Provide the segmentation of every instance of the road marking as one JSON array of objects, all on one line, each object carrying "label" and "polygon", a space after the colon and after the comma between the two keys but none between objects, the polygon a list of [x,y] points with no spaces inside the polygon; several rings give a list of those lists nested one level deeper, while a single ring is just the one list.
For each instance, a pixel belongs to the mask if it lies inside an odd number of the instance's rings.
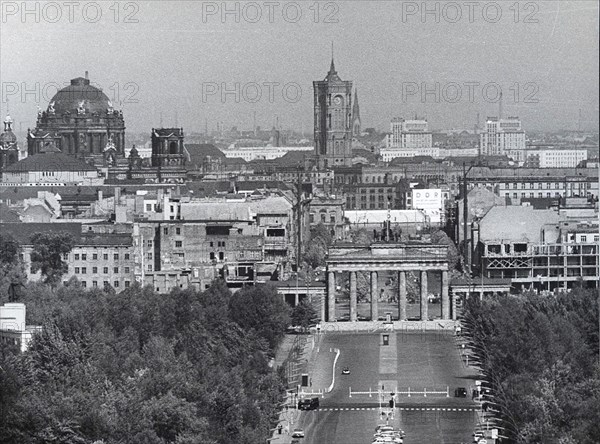
[{"label": "road marking", "polygon": [[[402,411],[457,411],[472,412],[479,410],[475,408],[446,408],[414,407],[399,407],[398,409]],[[379,407],[355,408],[341,407],[343,408],[321,408],[317,411],[371,411],[379,410]]]}]

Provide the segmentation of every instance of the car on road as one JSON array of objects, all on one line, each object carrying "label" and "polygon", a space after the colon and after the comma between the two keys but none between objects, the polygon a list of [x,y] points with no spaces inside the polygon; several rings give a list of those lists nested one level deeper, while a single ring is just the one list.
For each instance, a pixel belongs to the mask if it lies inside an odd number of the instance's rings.
[{"label": "car on road", "polygon": [[349,367],[344,367],[342,370],[342,375],[348,375],[350,374],[350,370]]},{"label": "car on road", "polygon": [[320,402],[318,397],[314,397],[316,398],[304,399],[300,400],[298,403],[298,409],[301,410],[311,410],[318,409],[319,407]]},{"label": "car on road", "polygon": [[304,432],[302,429],[296,428],[298,429],[294,429],[292,433],[292,438],[304,438],[305,436]]},{"label": "car on road", "polygon": [[467,396],[467,392],[466,388],[462,387],[458,387],[460,388],[456,388],[455,391],[454,396],[458,398],[466,398]]}]

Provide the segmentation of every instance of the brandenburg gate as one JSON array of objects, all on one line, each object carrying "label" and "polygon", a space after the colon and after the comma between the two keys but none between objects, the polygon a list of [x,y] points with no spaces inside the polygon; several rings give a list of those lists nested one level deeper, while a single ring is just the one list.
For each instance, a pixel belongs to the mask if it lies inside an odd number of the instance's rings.
[{"label": "brandenburg gate", "polygon": [[[407,244],[381,243],[376,243],[369,245],[343,244],[330,247],[326,261],[327,267],[327,291],[326,300],[327,322],[336,321],[335,313],[336,287],[336,273],[349,272],[350,280],[350,322],[357,321],[357,272],[370,272],[371,318],[375,322],[378,318],[378,272],[396,272],[398,276],[398,304],[399,320],[407,320],[407,305],[406,272],[420,272],[420,304],[421,320],[428,320],[428,272],[441,272],[441,286],[442,320],[450,320],[449,269],[447,256],[448,247],[444,245],[435,245],[423,243]],[[452,318],[455,319],[456,310],[452,307]]]}]

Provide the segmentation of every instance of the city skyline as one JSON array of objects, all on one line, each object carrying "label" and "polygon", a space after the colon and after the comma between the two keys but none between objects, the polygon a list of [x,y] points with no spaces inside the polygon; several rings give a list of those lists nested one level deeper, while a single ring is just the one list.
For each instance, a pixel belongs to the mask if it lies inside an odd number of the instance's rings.
[{"label": "city skyline", "polygon": [[[2,10],[1,51],[2,115],[9,109],[17,131],[33,128],[38,105],[44,110],[57,89],[89,70],[91,83],[101,87],[123,112],[128,132],[142,133],[159,126],[181,126],[189,132],[203,132],[207,122],[210,131],[221,121],[226,128],[252,129],[256,112],[256,125],[269,129],[278,118],[281,127],[312,134],[313,81],[325,78],[331,60],[331,41],[335,44],[336,69],[343,80],[352,80],[360,95],[362,128],[373,127],[387,131],[392,117],[426,116],[433,129],[473,128],[479,113],[481,124],[487,116],[498,116],[498,85],[503,90],[503,115],[518,115],[526,130],[594,129],[598,126],[597,43],[597,5],[590,2],[563,2],[541,3],[530,10],[514,10],[503,4],[497,24],[488,3],[480,3],[481,10],[452,10],[444,1],[423,16],[418,2],[380,3],[374,8],[364,2],[307,4],[300,9],[303,18],[292,24],[291,7],[268,16],[265,9],[256,23],[247,4],[229,2],[230,13],[223,16],[219,3],[193,3],[186,9],[148,2],[120,4],[111,10],[106,4],[97,23],[90,23],[90,11],[74,13],[71,21],[64,9],[57,24],[48,19],[60,17],[43,3],[27,15],[4,6]],[[453,24],[458,11],[463,17]]]}]

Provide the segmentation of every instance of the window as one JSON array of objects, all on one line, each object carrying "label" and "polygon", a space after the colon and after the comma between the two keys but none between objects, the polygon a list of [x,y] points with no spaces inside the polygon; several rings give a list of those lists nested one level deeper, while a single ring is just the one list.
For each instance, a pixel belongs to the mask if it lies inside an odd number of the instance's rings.
[{"label": "window", "polygon": [[74,274],[78,274],[80,273],[80,269],[79,267],[75,267],[74,272],[76,273]]},{"label": "window", "polygon": [[581,238],[581,242],[587,242],[587,237],[586,235],[582,235]]},{"label": "window", "polygon": [[168,235],[168,229],[166,226],[163,230],[163,234],[166,235]]},{"label": "window", "polygon": [[148,264],[147,269],[147,271],[151,271],[153,270],[152,265],[153,264]]},{"label": "window", "polygon": [[224,254],[223,252],[219,252],[219,260],[222,260],[220,261],[224,260]]},{"label": "window", "polygon": [[147,247],[150,248],[153,246],[153,241],[151,240],[147,240]]},{"label": "window", "polygon": [[69,259],[69,257],[68,253],[64,253],[66,254],[63,254],[63,260],[65,260],[65,261]]},{"label": "window", "polygon": [[103,254],[103,260],[108,260],[108,254]]},{"label": "window", "polygon": [[82,254],[81,257],[82,261],[86,261],[87,260],[87,256],[86,254]]},{"label": "window", "polygon": [[98,259],[98,255],[97,254],[93,254],[92,257],[93,260],[97,260]]},{"label": "window", "polygon": [[596,242],[600,241],[600,235],[595,235],[594,238],[594,242]]},{"label": "window", "polygon": [[336,221],[336,216],[334,215],[330,215],[330,223],[335,223]]},{"label": "window", "polygon": [[152,253],[147,253],[147,258],[148,260],[152,260]]},{"label": "window", "polygon": [[127,288],[131,287],[130,286],[130,281],[125,281],[124,283],[124,287]]},{"label": "window", "polygon": [[108,267],[104,267],[103,270],[103,274],[108,274],[108,269],[109,271]]},{"label": "window", "polygon": [[87,285],[86,281],[81,281],[81,284],[84,289],[85,287],[86,289]]},{"label": "window", "polygon": [[175,247],[177,248],[181,248],[182,246],[182,241],[175,241]]},{"label": "window", "polygon": [[209,255],[210,260],[215,260],[215,253],[213,252],[212,251]]},{"label": "window", "polygon": [[119,260],[119,255],[120,254],[116,253],[114,255],[114,260]]},{"label": "window", "polygon": [[103,281],[103,285],[105,289],[106,289],[110,287],[110,285],[109,281]]},{"label": "window", "polygon": [[79,260],[80,259],[80,255],[79,254],[75,254],[74,257],[75,260]]},{"label": "window", "polygon": [[114,267],[114,268],[113,270],[115,274],[118,274],[119,273],[119,269],[118,267]]},{"label": "window", "polygon": [[113,284],[114,287],[117,288],[119,287],[119,281],[114,281]]},{"label": "window", "polygon": [[95,274],[99,273],[98,272],[98,268],[97,267],[93,267],[92,269],[92,273]]},{"label": "window", "polygon": [[178,227],[176,229],[176,235],[180,235],[181,233],[181,229],[182,228]]},{"label": "window", "polygon": [[130,255],[129,253],[125,253],[124,255],[124,259],[126,260],[130,260]]},{"label": "window", "polygon": [[214,247],[214,242],[211,241],[209,244],[210,247]]},{"label": "window", "polygon": [[81,274],[85,274],[87,273],[87,269],[86,267],[82,267],[81,270]]},{"label": "window", "polygon": [[152,211],[152,205],[151,203],[147,203],[146,206],[146,211]]},{"label": "window", "polygon": [[98,286],[98,281],[94,280],[93,282],[92,280],[92,286],[93,288],[97,288]]}]

